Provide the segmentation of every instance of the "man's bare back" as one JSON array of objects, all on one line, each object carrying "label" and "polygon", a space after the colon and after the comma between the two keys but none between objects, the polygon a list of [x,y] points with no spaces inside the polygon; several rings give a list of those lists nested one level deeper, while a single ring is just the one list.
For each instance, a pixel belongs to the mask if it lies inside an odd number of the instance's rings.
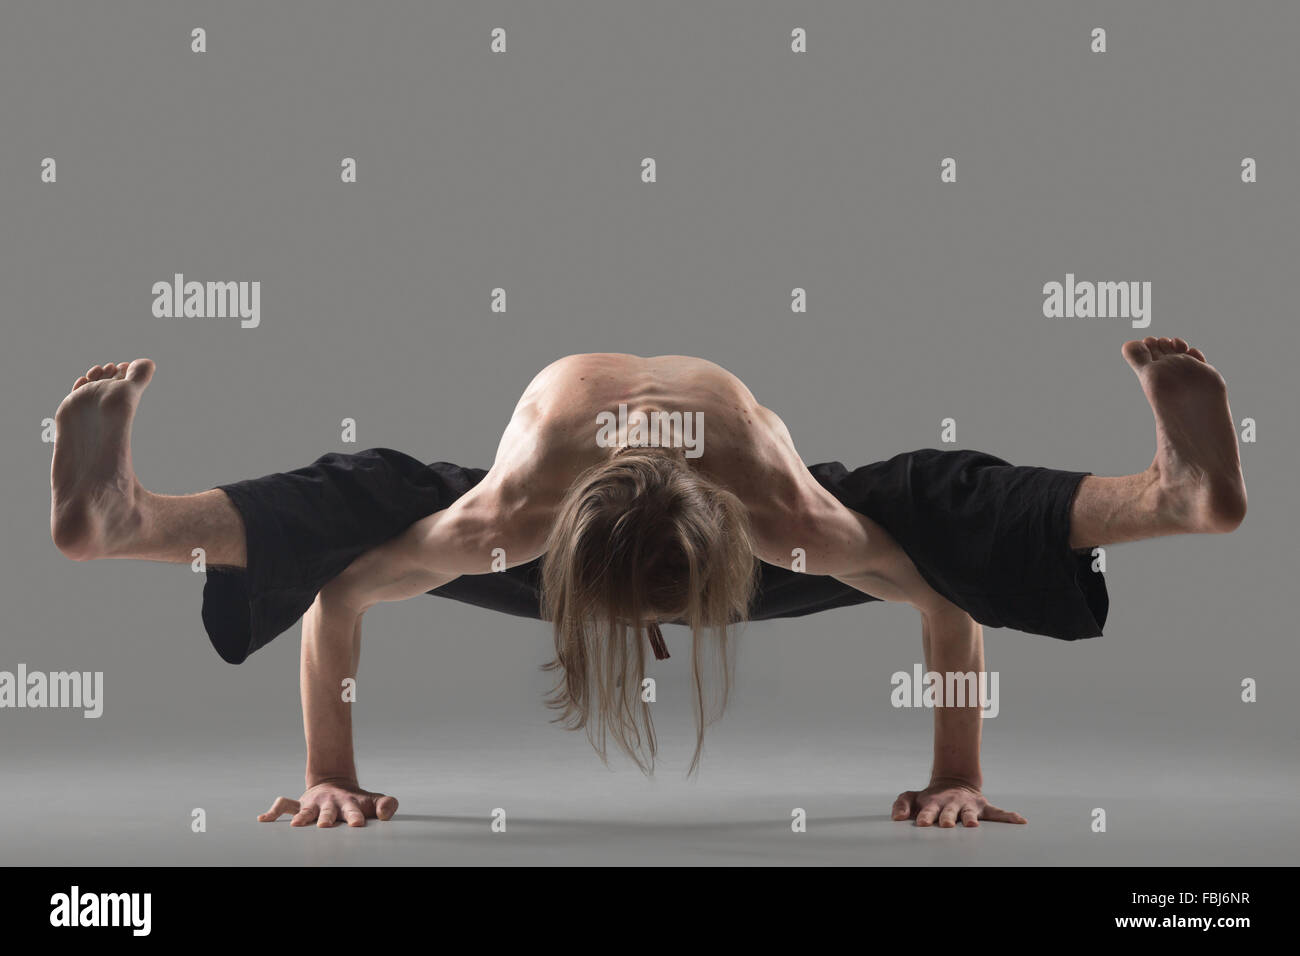
[{"label": "man's bare back", "polygon": [[[615,352],[568,355],[541,370],[524,391],[503,434],[492,468],[482,483],[447,510],[510,517],[494,522],[494,547],[503,548],[511,566],[540,556],[561,500],[579,474],[611,456],[618,449],[597,444],[598,415],[625,407],[628,413],[664,411],[700,414],[704,428],[703,453],[687,463],[741,499],[749,514],[757,559],[789,567],[794,549],[802,549],[808,573],[833,576],[876,597],[929,607],[947,603],[925,583],[902,551],[876,522],[843,506],[816,481],[801,458],[782,419],[761,404],[738,377],[713,362],[689,356],[644,357]],[[449,515],[425,519],[431,524],[455,519]],[[480,540],[474,546],[479,554],[491,553]]]}]

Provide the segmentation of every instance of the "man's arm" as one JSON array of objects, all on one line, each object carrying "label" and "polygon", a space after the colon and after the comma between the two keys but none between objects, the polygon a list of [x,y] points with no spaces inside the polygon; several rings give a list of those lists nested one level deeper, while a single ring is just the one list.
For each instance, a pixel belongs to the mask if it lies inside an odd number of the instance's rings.
[{"label": "man's arm", "polygon": [[[962,706],[944,696],[934,711],[934,758],[930,783],[923,791],[904,791],[896,800],[891,813],[894,820],[915,819],[917,826],[979,826],[979,820],[1013,823],[1027,823],[1023,816],[991,805],[982,794],[982,776],[979,759],[982,723],[982,702],[977,691],[974,700],[967,699]],[[962,610],[945,601],[922,610],[923,645],[926,670],[943,676],[942,695],[948,684],[947,675],[974,674],[976,690],[985,667],[981,626]]]},{"label": "man's arm", "polygon": [[[784,527],[800,530],[801,544],[786,532],[780,546],[770,546],[772,554],[787,553],[792,545],[806,549],[809,573],[826,574],[881,600],[910,604],[920,613],[926,671],[942,674],[975,674],[977,683],[985,668],[981,625],[929,586],[899,544],[873,520],[814,490],[803,497]],[[996,808],[983,797],[980,758],[982,707],[978,696],[960,707],[945,699],[934,711],[934,759],[930,784],[923,791],[906,791],[897,798],[892,815],[895,820],[915,819],[919,826],[978,825],[978,819],[1015,823],[1027,822],[1021,815]]]},{"label": "man's arm", "polygon": [[294,825],[334,826],[341,815],[351,826],[363,826],[367,818],[389,819],[398,807],[395,798],[360,788],[354,759],[350,704],[343,699],[343,680],[356,677],[360,653],[361,620],[366,610],[378,603],[403,600],[440,587],[463,574],[489,572],[494,547],[505,548],[507,565],[526,563],[536,557],[545,543],[541,524],[522,507],[503,507],[506,498],[486,487],[468,494],[450,508],[416,522],[405,533],[363,554],[323,588],[304,617],[300,677],[307,751],[306,791],[298,801],[282,797],[259,819],[269,821],[292,812]]},{"label": "man's arm", "polygon": [[[967,700],[964,706],[957,706],[955,701],[943,700],[934,715],[934,758],[930,786],[945,784],[979,791],[983,784],[980,763],[982,707],[977,695],[975,700]],[[922,614],[922,637],[926,671],[942,674],[982,674],[984,667],[982,627],[964,612],[955,609]]]}]

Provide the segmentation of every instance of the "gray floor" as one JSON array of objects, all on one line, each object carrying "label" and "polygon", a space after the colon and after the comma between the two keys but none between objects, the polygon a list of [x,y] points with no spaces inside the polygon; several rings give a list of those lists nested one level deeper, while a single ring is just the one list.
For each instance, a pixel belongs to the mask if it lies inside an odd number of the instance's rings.
[{"label": "gray floor", "polygon": [[[254,818],[279,791],[295,797],[300,750],[248,739],[160,752],[144,737],[110,762],[91,753],[10,752],[0,812],[0,843],[6,864],[567,865],[571,864],[1166,865],[1294,864],[1300,837],[1295,801],[1300,772],[1267,745],[1252,750],[1213,740],[1197,753],[1168,747],[1157,735],[1105,738],[1058,731],[1052,741],[1004,732],[985,755],[992,799],[1029,817],[1028,827],[986,825],[976,830],[926,830],[888,820],[888,807],[897,792],[926,773],[926,751],[915,734],[804,741],[791,736],[757,742],[739,729],[716,728],[702,778],[689,783],[675,764],[648,781],[631,768],[602,769],[580,738],[543,725],[475,733],[478,741],[441,733],[438,745],[416,736],[368,742],[363,782],[401,798],[398,818],[360,830],[321,831],[258,823]],[[794,806],[808,810],[808,832],[792,834],[789,821]],[[190,811],[198,806],[207,812],[207,833],[190,832]],[[507,813],[507,832],[491,833],[488,817],[499,806]],[[1107,810],[1107,833],[1090,832],[1092,808]],[[669,732],[674,751],[686,748],[689,728],[682,724]]]}]

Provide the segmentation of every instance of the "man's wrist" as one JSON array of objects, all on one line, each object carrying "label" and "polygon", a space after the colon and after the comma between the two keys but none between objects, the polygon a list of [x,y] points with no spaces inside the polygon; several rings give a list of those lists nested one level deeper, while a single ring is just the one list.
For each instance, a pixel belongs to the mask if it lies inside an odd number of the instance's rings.
[{"label": "man's wrist", "polygon": [[306,789],[326,784],[331,784],[346,787],[359,787],[356,770],[336,770],[328,772],[318,772],[309,768],[305,776]]},{"label": "man's wrist", "polygon": [[978,772],[966,773],[941,772],[936,770],[932,775],[928,789],[970,789],[976,791],[982,791],[982,775]]}]

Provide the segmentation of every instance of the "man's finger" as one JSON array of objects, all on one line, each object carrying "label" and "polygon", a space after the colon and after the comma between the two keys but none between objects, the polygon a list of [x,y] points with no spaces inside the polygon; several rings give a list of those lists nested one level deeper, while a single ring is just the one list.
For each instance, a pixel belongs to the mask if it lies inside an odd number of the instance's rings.
[{"label": "man's finger", "polygon": [[365,826],[365,815],[356,802],[349,800],[343,800],[340,804],[343,815],[347,821],[348,825],[354,827],[361,827]]},{"label": "man's finger", "polygon": [[278,819],[283,814],[295,814],[301,809],[298,801],[281,796],[277,798],[269,810],[257,817],[260,822],[272,822]]},{"label": "man's finger", "polygon": [[956,824],[959,808],[958,802],[951,802],[944,807],[939,816],[938,821],[938,825],[942,828],[953,828]]},{"label": "man's finger", "polygon": [[936,803],[931,803],[924,806],[916,816],[916,826],[928,827],[933,825],[940,812],[940,806]]},{"label": "man's finger", "polygon": [[913,803],[915,795],[915,791],[907,791],[899,795],[893,805],[892,812],[892,820],[906,820],[911,818],[913,811]]},{"label": "man's finger", "polygon": [[976,806],[972,804],[968,804],[962,808],[960,815],[963,825],[967,827],[978,827],[979,812]]},{"label": "man's finger", "polygon": [[1028,820],[1018,813],[1003,810],[992,805],[987,804],[981,818],[994,822],[1000,822],[1016,824],[1026,824]]},{"label": "man's finger", "polygon": [[320,809],[315,805],[309,805],[301,808],[298,813],[294,816],[291,822],[292,826],[305,826],[309,825],[316,819]]},{"label": "man's finger", "polygon": [[376,814],[379,820],[384,821],[391,819],[397,811],[398,806],[398,802],[395,797],[387,795],[380,795],[376,801]]},{"label": "man's finger", "polygon": [[337,806],[332,802],[327,802],[321,807],[319,817],[316,825],[320,828],[329,828],[334,826],[337,822],[338,810]]}]

